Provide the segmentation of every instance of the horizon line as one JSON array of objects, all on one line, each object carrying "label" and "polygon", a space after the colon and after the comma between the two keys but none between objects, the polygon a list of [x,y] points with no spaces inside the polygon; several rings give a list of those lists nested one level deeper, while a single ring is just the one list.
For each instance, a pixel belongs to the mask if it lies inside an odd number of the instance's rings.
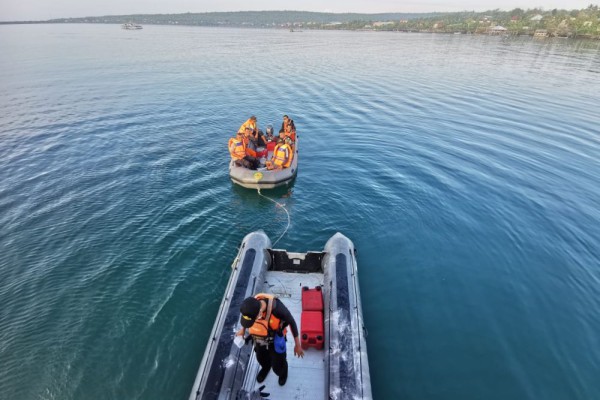
[{"label": "horizon line", "polygon": [[[545,11],[557,9],[558,8],[548,9],[542,7],[526,8],[517,7],[506,10],[500,8],[483,10],[481,11],[472,10],[450,11],[409,12],[394,11],[370,13],[358,12],[334,12],[293,10],[249,10],[227,11],[211,11],[193,12],[189,11],[183,12],[144,13],[113,14],[95,15],[91,15],[75,17],[60,17],[41,20],[0,20],[0,23],[20,23],[35,22],[39,23],[67,19],[95,18],[108,17],[113,17],[139,15],[173,15],[196,14],[214,14],[251,13],[274,12],[286,12],[309,13],[320,14],[343,15],[348,14],[369,15],[392,14],[446,14],[469,13],[481,13],[498,11],[501,12],[507,12],[518,8],[525,11],[534,10],[538,10]],[[568,9],[562,7],[560,10],[570,11],[575,10],[582,10],[579,8]],[[587,6],[598,6],[595,4],[591,3]]]}]

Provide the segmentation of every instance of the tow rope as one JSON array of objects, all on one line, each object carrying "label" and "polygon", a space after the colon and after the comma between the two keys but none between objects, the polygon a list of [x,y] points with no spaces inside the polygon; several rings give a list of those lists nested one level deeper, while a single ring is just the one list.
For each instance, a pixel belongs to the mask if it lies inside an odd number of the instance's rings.
[{"label": "tow rope", "polygon": [[286,212],[287,216],[287,221],[288,219],[287,225],[285,229],[281,235],[273,242],[272,247],[274,247],[278,242],[285,234],[288,230],[290,226],[291,222],[290,214],[283,204],[280,203],[275,200],[270,198],[266,196],[261,193],[260,188],[257,188],[258,194],[262,197],[271,201],[281,208]]}]

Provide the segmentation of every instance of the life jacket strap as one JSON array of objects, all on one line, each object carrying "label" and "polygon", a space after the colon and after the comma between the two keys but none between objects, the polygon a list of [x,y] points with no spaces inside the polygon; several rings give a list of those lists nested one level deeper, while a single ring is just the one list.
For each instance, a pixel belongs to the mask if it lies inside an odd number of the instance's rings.
[{"label": "life jacket strap", "polygon": [[270,329],[270,319],[272,311],[274,301],[274,297],[272,297],[268,299],[267,306],[266,318],[267,324],[267,328]]}]

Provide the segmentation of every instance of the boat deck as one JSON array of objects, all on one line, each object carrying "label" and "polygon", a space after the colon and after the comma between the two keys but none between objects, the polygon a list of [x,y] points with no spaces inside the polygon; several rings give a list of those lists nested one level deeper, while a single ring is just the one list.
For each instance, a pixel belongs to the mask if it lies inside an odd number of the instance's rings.
[{"label": "boat deck", "polygon": [[[264,391],[270,393],[269,399],[305,399],[316,400],[325,398],[325,364],[324,360],[325,354],[324,350],[318,350],[311,348],[305,350],[304,358],[299,358],[294,355],[294,343],[292,333],[288,328],[287,342],[288,379],[284,386],[279,386],[277,376],[271,371],[263,383],[258,384],[255,379],[260,367],[256,360],[252,355],[244,386],[247,390],[257,388],[264,384]],[[265,276],[267,292],[278,296],[292,313],[300,332],[300,326],[302,307],[301,299],[303,286],[313,287],[323,285],[324,279],[323,273],[293,273],[273,271],[267,271]]]}]

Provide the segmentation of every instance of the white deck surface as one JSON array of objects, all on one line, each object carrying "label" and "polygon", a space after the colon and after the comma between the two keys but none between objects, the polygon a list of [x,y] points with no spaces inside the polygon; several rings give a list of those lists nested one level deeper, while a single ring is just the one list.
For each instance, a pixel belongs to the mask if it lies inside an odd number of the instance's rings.
[{"label": "white deck surface", "polygon": [[[254,383],[253,387],[257,388],[262,385],[266,385],[264,391],[270,393],[269,398],[274,400],[289,399],[308,399],[312,400],[325,399],[325,386],[324,350],[318,350],[311,348],[305,350],[304,358],[299,358],[294,355],[294,343],[291,331],[288,327],[287,343],[288,379],[282,388],[278,383],[278,377],[271,371],[262,384],[256,383],[256,376],[260,368],[253,354],[248,370],[247,380]],[[278,296],[292,314],[300,331],[302,305],[301,300],[303,285],[312,288],[323,284],[323,274],[312,273],[308,274],[303,274],[268,271],[266,277],[268,290],[264,291]]]}]

